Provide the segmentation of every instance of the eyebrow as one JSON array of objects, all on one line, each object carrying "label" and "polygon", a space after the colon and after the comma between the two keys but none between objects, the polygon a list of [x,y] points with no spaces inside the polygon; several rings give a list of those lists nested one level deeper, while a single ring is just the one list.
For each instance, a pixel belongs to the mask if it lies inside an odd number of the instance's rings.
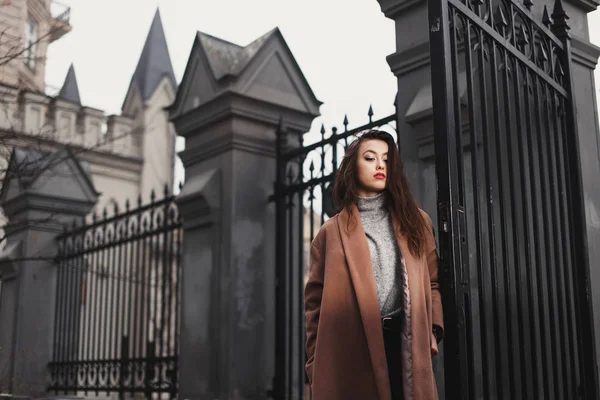
[{"label": "eyebrow", "polygon": [[[372,150],[369,149],[365,151],[364,150],[363,155],[368,152],[371,152],[376,154],[378,153]],[[386,155],[389,153],[387,152],[386,152],[381,155]]]}]

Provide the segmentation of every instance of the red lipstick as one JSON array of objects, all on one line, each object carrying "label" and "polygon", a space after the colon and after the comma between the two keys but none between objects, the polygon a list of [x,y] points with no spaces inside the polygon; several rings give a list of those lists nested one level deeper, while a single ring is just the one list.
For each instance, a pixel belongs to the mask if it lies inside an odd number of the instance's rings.
[{"label": "red lipstick", "polygon": [[377,172],[374,176],[375,179],[385,179],[386,175],[380,172],[378,174]]}]

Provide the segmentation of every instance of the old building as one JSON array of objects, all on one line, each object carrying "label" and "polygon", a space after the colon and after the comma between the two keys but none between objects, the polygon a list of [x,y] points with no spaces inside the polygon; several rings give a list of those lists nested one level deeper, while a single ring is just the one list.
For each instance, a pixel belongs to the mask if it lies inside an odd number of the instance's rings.
[{"label": "old building", "polygon": [[174,186],[175,135],[164,108],[172,103],[177,87],[161,20],[160,13],[156,12],[138,62],[125,95],[121,113],[117,115],[106,115],[104,111],[85,106],[81,101],[74,65],[69,69],[61,89],[54,97],[45,92],[45,58],[49,46],[72,30],[69,21],[70,8],[59,7],[51,1],[12,0],[1,4],[0,24],[6,33],[0,41],[0,46],[7,61],[0,66],[0,101],[4,109],[0,114],[1,163],[4,172],[12,145],[20,145],[40,152],[51,153],[63,145],[70,145],[74,154],[82,161],[89,163],[94,186],[101,195],[94,211],[100,211],[108,205],[112,211],[115,204],[122,208],[127,198],[135,202],[139,195],[147,202],[152,190],[162,193],[163,185]]}]

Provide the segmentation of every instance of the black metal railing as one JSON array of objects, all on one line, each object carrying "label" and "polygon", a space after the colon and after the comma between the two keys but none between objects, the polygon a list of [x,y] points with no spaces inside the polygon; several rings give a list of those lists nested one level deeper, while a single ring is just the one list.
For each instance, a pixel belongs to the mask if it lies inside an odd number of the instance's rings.
[{"label": "black metal railing", "polygon": [[150,204],[143,205],[140,197],[136,208],[131,210],[128,201],[123,213],[115,206],[113,216],[105,209],[101,217],[94,215],[88,223],[70,227],[58,240],[59,248],[54,353],[49,368],[50,379],[49,390],[67,394],[78,392],[116,392],[120,394],[141,392],[149,399],[153,393],[166,393],[173,399],[177,393],[179,324],[180,318],[180,273],[182,233],[181,220],[174,199],[165,186],[164,199],[157,201],[152,191]]},{"label": "black metal railing", "polygon": [[430,0],[429,7],[433,98],[442,285],[445,311],[445,336],[444,343],[446,398],[459,399],[494,398],[561,399],[598,398],[595,347],[589,293],[590,287],[577,129],[572,84],[569,28],[561,0],[556,0],[551,17],[545,5],[532,12],[534,5],[530,0]]},{"label": "black metal railing", "polygon": [[320,131],[320,141],[306,145],[304,135],[290,132],[285,125],[285,121],[281,121],[277,134],[277,172],[274,195],[269,198],[276,203],[276,282],[276,372],[270,396],[275,399],[303,398],[304,389],[307,378],[305,372],[305,341],[304,302],[303,291],[308,272],[308,250],[316,232],[324,222],[336,213],[333,206],[332,193],[335,174],[349,144],[356,139],[359,134],[369,129],[379,129],[389,131],[397,140],[396,123],[396,114],[374,121],[372,107],[368,112],[369,123],[353,129],[348,129],[348,117],[343,120],[343,132],[332,126],[329,136],[323,125]]}]

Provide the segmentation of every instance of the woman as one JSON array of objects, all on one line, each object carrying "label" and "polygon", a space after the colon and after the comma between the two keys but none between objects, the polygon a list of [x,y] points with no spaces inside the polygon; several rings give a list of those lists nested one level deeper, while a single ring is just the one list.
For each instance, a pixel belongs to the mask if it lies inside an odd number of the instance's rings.
[{"label": "woman", "polygon": [[428,400],[437,399],[437,391],[432,369],[432,356],[438,353],[437,345],[443,334],[443,315],[438,283],[438,261],[431,219],[426,213],[418,208],[410,192],[398,151],[392,136],[385,132],[372,130],[365,133],[348,147],[337,174],[333,193],[336,207],[342,210],[322,226],[311,245],[309,278],[305,289],[307,373],[311,385],[313,400]]}]

